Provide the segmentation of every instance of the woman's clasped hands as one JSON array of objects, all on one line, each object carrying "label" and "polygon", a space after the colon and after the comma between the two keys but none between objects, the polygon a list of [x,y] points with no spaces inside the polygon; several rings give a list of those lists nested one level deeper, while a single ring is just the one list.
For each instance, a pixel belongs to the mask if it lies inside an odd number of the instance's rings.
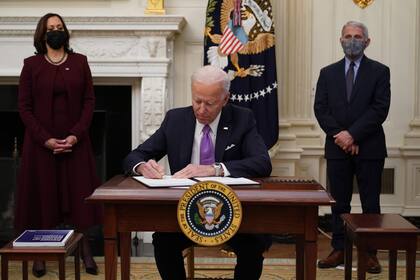
[{"label": "woman's clasped hands", "polygon": [[73,135],[70,135],[64,139],[51,138],[49,139],[45,142],[45,146],[53,152],[53,154],[57,154],[64,153],[72,152],[72,148],[77,142],[77,137]]}]

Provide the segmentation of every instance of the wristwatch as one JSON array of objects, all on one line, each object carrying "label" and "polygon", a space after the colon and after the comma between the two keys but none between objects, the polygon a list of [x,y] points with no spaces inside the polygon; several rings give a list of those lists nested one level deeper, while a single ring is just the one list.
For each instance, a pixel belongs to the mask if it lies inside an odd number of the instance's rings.
[{"label": "wristwatch", "polygon": [[221,163],[214,163],[213,166],[215,170],[215,176],[220,177],[218,176],[222,177],[224,175],[224,171],[222,166]]}]

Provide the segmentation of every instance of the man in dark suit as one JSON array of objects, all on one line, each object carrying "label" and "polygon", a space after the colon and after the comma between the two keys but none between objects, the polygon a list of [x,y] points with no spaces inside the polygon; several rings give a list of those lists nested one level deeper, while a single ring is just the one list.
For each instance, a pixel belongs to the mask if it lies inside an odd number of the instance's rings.
[{"label": "man in dark suit", "polygon": [[[384,131],[382,125],[388,114],[390,103],[390,72],[388,67],[365,56],[364,51],[370,42],[367,28],[362,23],[351,21],[343,26],[340,41],[345,54],[345,58],[322,69],[318,80],[314,107],[315,115],[321,127],[326,134],[325,155],[327,162],[327,174],[329,181],[330,191],[337,204],[332,207],[332,228],[333,234],[331,243],[333,250],[328,257],[319,261],[318,268],[331,268],[344,263],[344,229],[340,214],[350,212],[353,184],[353,177],[356,176],[363,213],[380,213],[380,203],[381,177],[384,165],[384,160],[387,155]],[[381,268],[376,257],[376,252],[371,252],[368,261],[368,273],[379,273]]]},{"label": "man in dark suit", "polygon": [[[148,139],[129,154],[124,161],[124,168],[127,173],[140,174],[149,178],[161,178],[164,173],[164,168],[156,162],[167,154],[171,172],[176,178],[188,178],[196,176],[213,176],[258,177],[269,176],[272,168],[267,149],[261,137],[257,132],[256,123],[252,111],[228,103],[230,81],[228,75],[221,69],[211,66],[204,66],[196,71],[191,78],[192,106],[175,109],[168,111],[160,128]],[[182,255],[182,250],[193,244],[183,233],[167,233],[157,232],[152,235],[156,262],[161,278],[174,280],[186,278]],[[237,264],[235,268],[235,279],[259,279],[263,265],[263,253],[271,244],[270,236],[263,235],[238,234],[227,242],[237,255]]]}]

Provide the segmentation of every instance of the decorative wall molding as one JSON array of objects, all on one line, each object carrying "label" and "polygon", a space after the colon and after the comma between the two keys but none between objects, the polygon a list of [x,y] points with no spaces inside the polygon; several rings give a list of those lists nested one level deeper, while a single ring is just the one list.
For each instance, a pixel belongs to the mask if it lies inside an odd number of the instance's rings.
[{"label": "decorative wall molding", "polygon": [[152,135],[160,125],[162,121],[167,108],[166,107],[166,98],[165,94],[167,90],[166,83],[166,79],[162,78],[143,78],[141,88],[141,104],[143,121],[141,127],[140,142],[144,141]]},{"label": "decorative wall molding", "polygon": [[[418,149],[420,154],[420,80],[417,78],[415,80],[414,105],[414,113],[413,120],[409,123],[410,131],[404,136],[404,143],[406,150],[407,148],[414,149]],[[414,72],[416,77],[419,77],[420,73],[420,34],[419,36],[420,28],[420,6],[418,3],[417,8],[415,35],[415,68]]]},{"label": "decorative wall molding", "polygon": [[[287,0],[276,4],[277,15],[275,19],[279,22],[275,25],[279,27],[276,32],[277,57],[280,57],[279,70],[279,99],[280,103],[279,138],[277,143],[270,151],[271,156],[279,160],[278,163],[290,168],[283,169],[279,168],[274,170],[278,172],[287,170],[287,174],[272,174],[295,176],[302,173],[308,173],[315,174],[315,178],[319,177],[319,169],[316,174],[314,169],[307,172],[301,172],[299,165],[303,157],[310,157],[317,160],[322,156],[323,152],[321,144],[321,135],[312,116],[312,62],[311,58],[312,54],[312,23],[313,19],[312,14],[312,1],[308,0]],[[317,154],[304,154],[304,147],[317,147]],[[295,165],[292,170],[290,167],[291,162]]]},{"label": "decorative wall molding", "polygon": [[[410,216],[418,216],[420,211],[420,131],[420,82],[418,78],[413,79],[415,83],[414,94],[414,113],[413,120],[410,122],[409,127],[410,131],[404,135],[404,145],[400,148],[402,156],[406,159],[405,164],[405,174],[406,182],[404,186],[406,191],[405,194],[404,209],[403,214]],[[415,77],[419,77],[420,73],[420,34],[419,36],[420,28],[420,4],[417,2],[415,33],[415,70],[414,68]]]},{"label": "decorative wall molding", "polygon": [[[153,16],[131,17],[97,17],[93,16],[89,17],[65,17],[66,23],[69,29],[73,30],[127,30],[150,31],[165,31],[180,32],[186,23],[184,16],[168,15],[164,16]],[[39,19],[39,17],[0,17],[0,30],[34,30]]]}]

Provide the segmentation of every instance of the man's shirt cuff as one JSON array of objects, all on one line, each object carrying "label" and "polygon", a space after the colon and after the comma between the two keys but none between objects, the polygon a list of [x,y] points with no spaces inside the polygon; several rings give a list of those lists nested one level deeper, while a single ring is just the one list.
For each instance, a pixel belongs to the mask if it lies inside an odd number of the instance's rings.
[{"label": "man's shirt cuff", "polygon": [[222,166],[224,173],[223,172],[224,176],[225,177],[231,176],[230,175],[230,173],[226,167],[223,163],[220,163]]},{"label": "man's shirt cuff", "polygon": [[134,175],[143,175],[136,172],[136,168],[140,165],[147,162],[144,161],[142,161],[138,163],[133,167],[132,172]]}]

